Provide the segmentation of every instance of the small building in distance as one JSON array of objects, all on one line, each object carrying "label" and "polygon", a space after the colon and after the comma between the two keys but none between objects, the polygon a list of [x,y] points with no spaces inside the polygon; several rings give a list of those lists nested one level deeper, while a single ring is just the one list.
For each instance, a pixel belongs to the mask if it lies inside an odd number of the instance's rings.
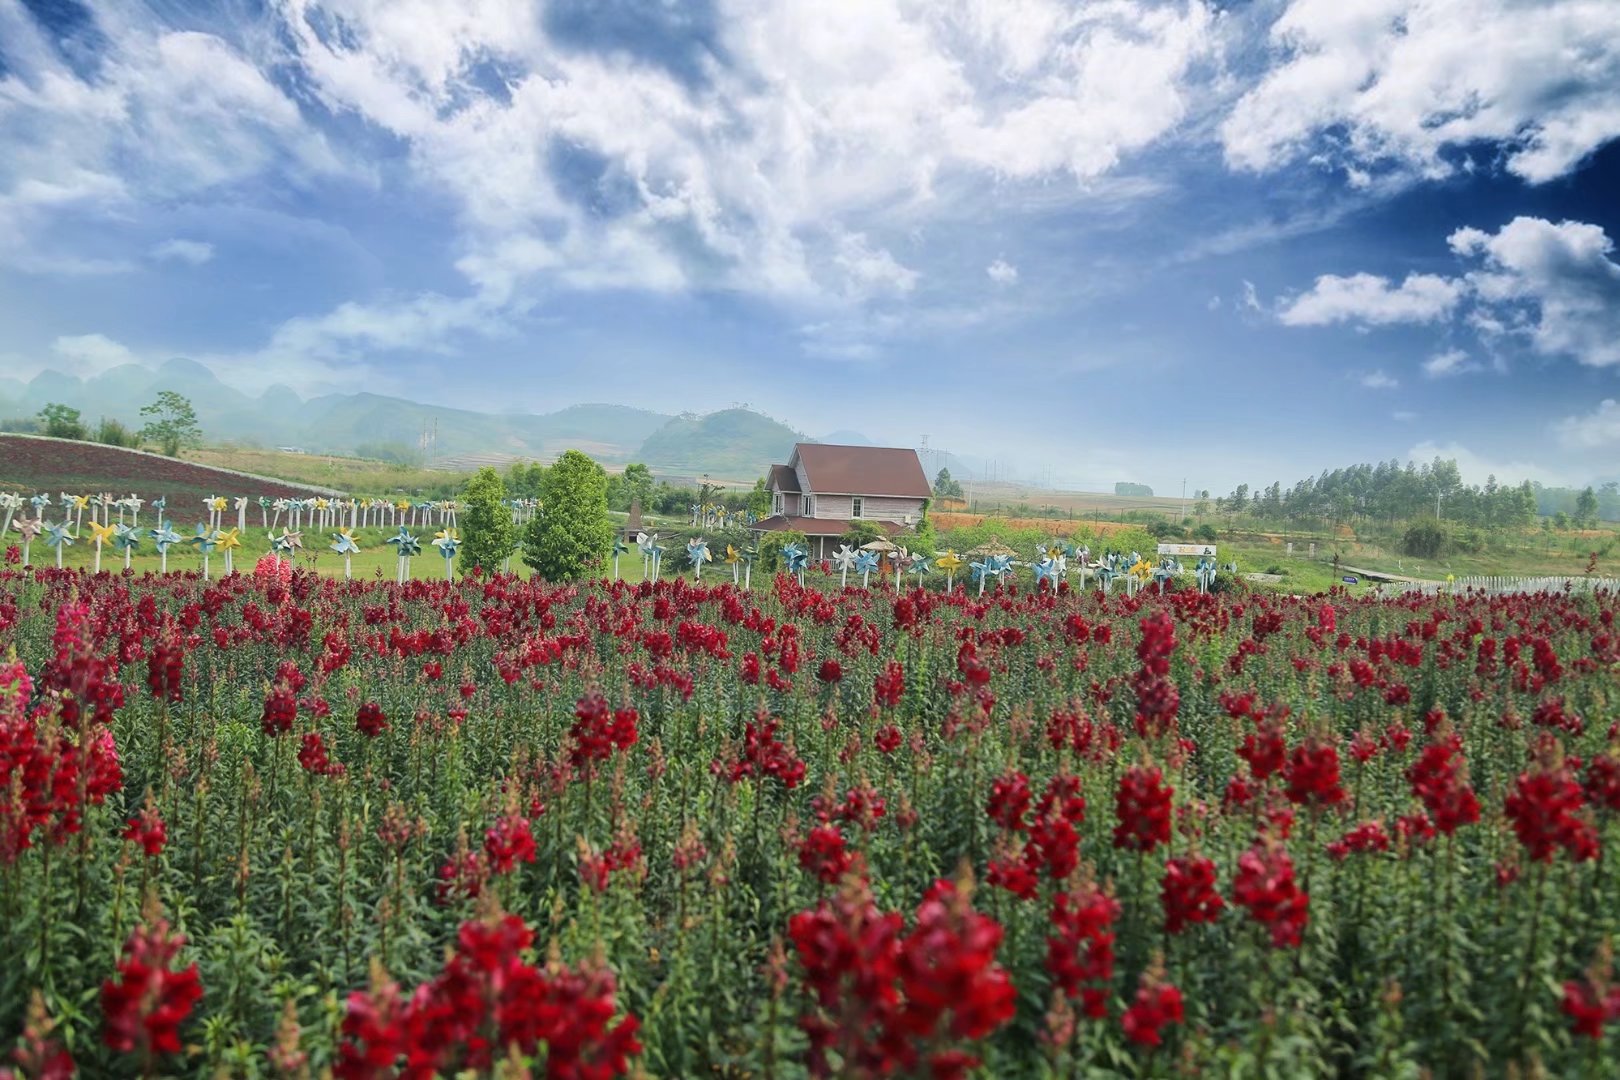
[{"label": "small building in distance", "polygon": [[901,448],[796,443],[786,464],[772,464],[768,477],[773,512],[754,526],[759,531],[801,531],[811,542],[815,559],[827,557],[827,544],[848,532],[856,521],[872,521],[892,535],[919,523],[932,492],[916,450]]}]

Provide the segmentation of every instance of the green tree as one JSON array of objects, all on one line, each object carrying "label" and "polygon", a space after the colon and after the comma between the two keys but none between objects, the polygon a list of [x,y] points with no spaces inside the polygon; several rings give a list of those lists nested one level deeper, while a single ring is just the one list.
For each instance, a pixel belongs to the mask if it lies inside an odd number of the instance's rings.
[{"label": "green tree", "polygon": [[141,409],[139,414],[149,418],[139,434],[141,440],[156,443],[167,456],[177,456],[181,448],[200,445],[202,434],[193,406],[187,398],[172,390],[164,390],[159,393],[157,400]]},{"label": "green tree", "polygon": [[600,465],[578,450],[568,450],[546,471],[540,494],[541,510],[524,530],[521,561],[548,581],[568,581],[581,579],[611,554],[614,529],[607,512],[607,475]]},{"label": "green tree", "polygon": [[886,532],[877,522],[868,520],[852,521],[850,530],[841,537],[839,542],[858,549],[869,543],[886,537]]},{"label": "green tree", "polygon": [[80,411],[60,403],[48,403],[38,414],[45,435],[61,438],[81,440],[87,438],[87,430],[81,419]]},{"label": "green tree", "polygon": [[1553,528],[1561,532],[1569,530],[1571,526],[1571,522],[1569,514],[1564,511],[1558,511],[1551,520]]},{"label": "green tree", "polygon": [[754,487],[747,495],[743,504],[745,509],[757,518],[762,519],[770,515],[772,507],[772,497],[765,477],[761,477],[756,480]]},{"label": "green tree", "polygon": [[963,490],[961,484],[952,477],[948,469],[943,467],[938,471],[933,487],[933,492],[936,497],[959,499],[963,497]]},{"label": "green tree", "polygon": [[518,546],[517,526],[513,523],[511,509],[504,505],[505,486],[495,468],[485,466],[469,479],[460,497],[465,508],[459,515],[463,540],[461,563],[464,568],[481,567],[487,573],[497,571]]},{"label": "green tree", "polygon": [[1590,485],[1581,491],[1576,501],[1575,507],[1574,520],[1579,527],[1588,528],[1593,527],[1598,519],[1599,504],[1596,493]]}]

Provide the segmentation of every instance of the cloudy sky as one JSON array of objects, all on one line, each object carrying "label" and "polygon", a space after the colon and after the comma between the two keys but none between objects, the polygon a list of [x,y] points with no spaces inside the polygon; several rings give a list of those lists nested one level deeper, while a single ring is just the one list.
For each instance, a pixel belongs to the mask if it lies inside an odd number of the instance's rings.
[{"label": "cloudy sky", "polygon": [[1620,4],[1612,0],[623,0],[153,0],[0,0],[0,377],[192,356],[243,389],[373,390],[469,407],[541,411],[588,400],[701,412],[743,401],[813,433],[852,427],[884,441],[954,447],[1075,485],[1144,480],[1164,491],[1284,479],[1359,460],[1455,455],[1467,477],[1586,482],[1620,470]]}]

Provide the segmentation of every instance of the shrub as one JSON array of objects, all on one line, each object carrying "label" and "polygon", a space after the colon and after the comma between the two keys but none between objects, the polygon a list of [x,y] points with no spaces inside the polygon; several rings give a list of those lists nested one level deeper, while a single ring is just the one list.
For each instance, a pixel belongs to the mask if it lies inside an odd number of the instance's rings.
[{"label": "shrub", "polygon": [[1402,548],[1405,554],[1412,557],[1432,559],[1439,556],[1446,547],[1447,534],[1438,522],[1424,521],[1410,526],[1403,537]]}]

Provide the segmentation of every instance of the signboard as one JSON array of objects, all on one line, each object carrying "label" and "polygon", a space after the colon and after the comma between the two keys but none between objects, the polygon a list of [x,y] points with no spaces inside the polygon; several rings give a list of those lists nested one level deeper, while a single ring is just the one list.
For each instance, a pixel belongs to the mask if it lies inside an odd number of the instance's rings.
[{"label": "signboard", "polygon": [[1216,545],[1208,544],[1187,544],[1159,543],[1156,551],[1160,555],[1169,555],[1187,557],[1216,557]]}]

